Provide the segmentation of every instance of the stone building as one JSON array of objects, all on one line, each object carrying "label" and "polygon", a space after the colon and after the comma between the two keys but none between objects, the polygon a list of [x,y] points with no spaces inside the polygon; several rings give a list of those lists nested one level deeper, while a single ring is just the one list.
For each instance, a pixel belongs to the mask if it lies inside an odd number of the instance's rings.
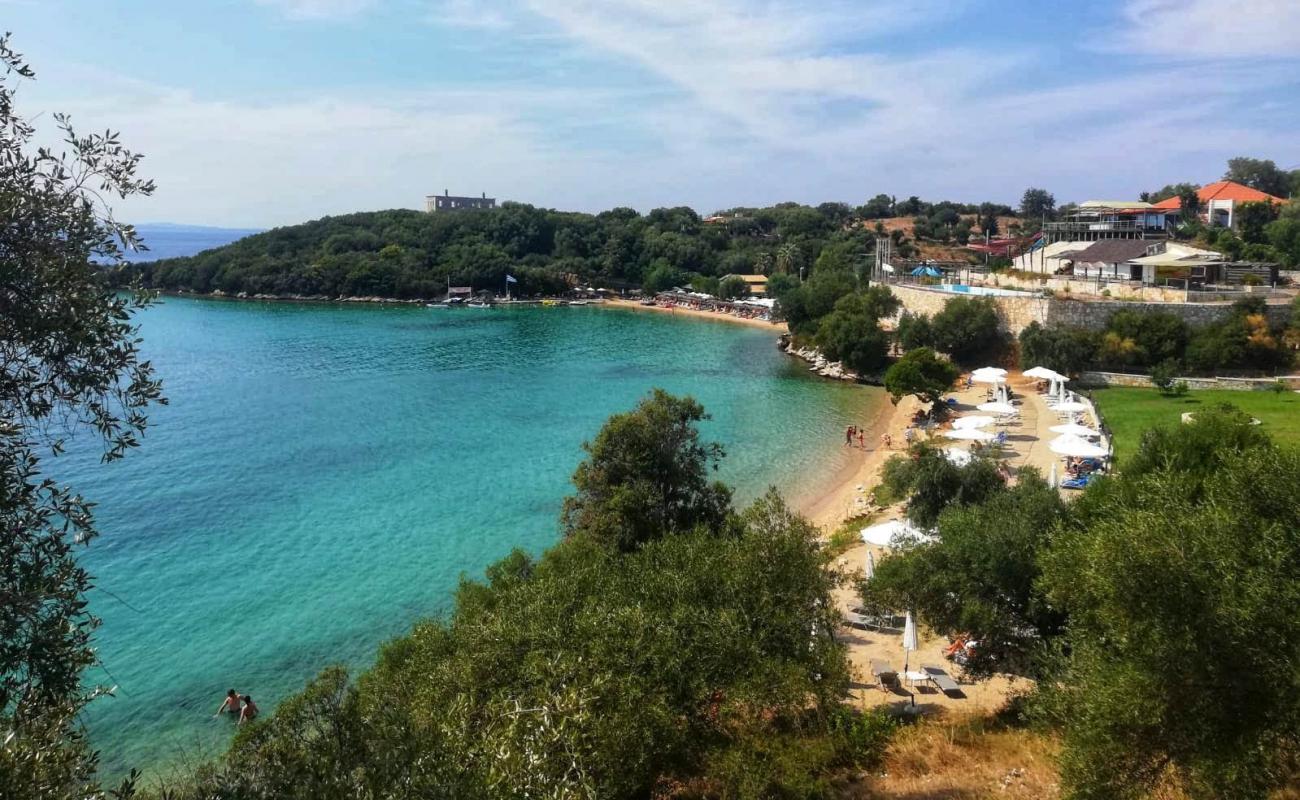
[{"label": "stone building", "polygon": [[496,207],[496,198],[487,198],[484,192],[480,198],[457,196],[451,196],[446,189],[443,196],[435,195],[426,196],[426,211],[430,213],[442,211],[449,211],[471,209],[492,209]]}]

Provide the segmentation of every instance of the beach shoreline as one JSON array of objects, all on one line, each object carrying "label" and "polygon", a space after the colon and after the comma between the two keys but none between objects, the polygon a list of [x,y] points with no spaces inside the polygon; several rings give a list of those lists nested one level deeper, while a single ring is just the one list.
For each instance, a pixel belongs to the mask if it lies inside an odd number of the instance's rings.
[{"label": "beach shoreline", "polygon": [[628,309],[666,314],[673,316],[682,316],[698,319],[745,325],[773,332],[779,335],[788,333],[788,328],[784,322],[769,322],[764,320],[743,318],[723,313],[657,305],[652,306],[644,305],[637,301],[627,300],[619,298],[609,298],[598,304],[604,307]]}]

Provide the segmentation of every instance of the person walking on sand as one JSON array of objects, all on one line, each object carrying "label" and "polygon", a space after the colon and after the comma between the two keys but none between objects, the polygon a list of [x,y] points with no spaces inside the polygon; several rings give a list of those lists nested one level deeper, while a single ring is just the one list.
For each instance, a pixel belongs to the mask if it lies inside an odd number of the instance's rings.
[{"label": "person walking on sand", "polygon": [[218,710],[214,715],[214,719],[219,717],[223,713],[240,714],[240,696],[233,688],[228,690],[227,694]]},{"label": "person walking on sand", "polygon": [[913,430],[911,426],[908,426],[904,432],[904,436],[905,442],[909,447],[913,439]]},{"label": "person walking on sand", "polygon": [[241,725],[252,720],[257,716],[260,711],[249,695],[243,695],[243,707],[240,712],[239,723]]},{"label": "person walking on sand", "polygon": [[865,449],[865,435],[864,430],[860,428],[857,435],[858,441],[858,446],[863,449]]},{"label": "person walking on sand", "polygon": [[854,426],[847,426],[846,431],[845,445],[850,446],[852,445],[855,432]]},{"label": "person walking on sand", "polygon": [[882,444],[885,449],[892,449],[892,438],[888,432],[885,432],[881,437]]}]

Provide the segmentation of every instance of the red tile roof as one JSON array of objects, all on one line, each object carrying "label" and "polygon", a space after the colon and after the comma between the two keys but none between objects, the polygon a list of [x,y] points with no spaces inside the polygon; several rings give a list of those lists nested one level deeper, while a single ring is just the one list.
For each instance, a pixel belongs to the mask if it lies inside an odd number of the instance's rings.
[{"label": "red tile roof", "polygon": [[[1212,200],[1231,200],[1237,202],[1253,202],[1268,201],[1279,204],[1286,202],[1284,199],[1276,197],[1236,182],[1224,180],[1209,184],[1200,188],[1197,193],[1201,203],[1207,203]],[[1158,209],[1175,210],[1180,208],[1180,198],[1175,196],[1154,204],[1154,208]]]}]

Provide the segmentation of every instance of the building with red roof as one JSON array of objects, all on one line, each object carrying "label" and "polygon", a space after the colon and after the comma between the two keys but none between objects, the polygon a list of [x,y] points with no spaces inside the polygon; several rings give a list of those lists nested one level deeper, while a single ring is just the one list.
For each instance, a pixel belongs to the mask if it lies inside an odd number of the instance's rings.
[{"label": "building with red roof", "polygon": [[[1242,204],[1253,202],[1269,202],[1281,205],[1285,200],[1233,181],[1222,180],[1199,188],[1197,194],[1201,207],[1201,217],[1207,224],[1220,225],[1231,228],[1235,225],[1235,209]],[[1153,208],[1174,211],[1180,209],[1181,203],[1179,196],[1175,196],[1154,204]]]}]

